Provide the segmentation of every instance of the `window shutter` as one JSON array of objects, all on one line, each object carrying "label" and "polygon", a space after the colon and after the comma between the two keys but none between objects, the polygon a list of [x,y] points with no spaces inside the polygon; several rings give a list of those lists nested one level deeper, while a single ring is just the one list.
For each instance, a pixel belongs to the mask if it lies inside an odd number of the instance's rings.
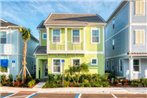
[{"label": "window shutter", "polygon": [[138,15],[143,15],[145,11],[145,1],[143,0],[136,0],[135,3],[135,14]]},{"label": "window shutter", "polygon": [[135,3],[135,14],[138,15],[139,13],[139,4],[140,4],[139,0],[136,0]]}]

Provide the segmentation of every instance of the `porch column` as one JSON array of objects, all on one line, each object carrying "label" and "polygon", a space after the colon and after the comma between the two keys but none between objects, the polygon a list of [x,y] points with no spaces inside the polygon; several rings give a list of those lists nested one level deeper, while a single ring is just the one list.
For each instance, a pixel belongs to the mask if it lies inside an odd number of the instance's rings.
[{"label": "porch column", "polygon": [[36,58],[36,78],[39,79],[39,59]]},{"label": "porch column", "polygon": [[132,80],[133,78],[133,58],[131,58],[133,57],[129,58],[129,79]]}]

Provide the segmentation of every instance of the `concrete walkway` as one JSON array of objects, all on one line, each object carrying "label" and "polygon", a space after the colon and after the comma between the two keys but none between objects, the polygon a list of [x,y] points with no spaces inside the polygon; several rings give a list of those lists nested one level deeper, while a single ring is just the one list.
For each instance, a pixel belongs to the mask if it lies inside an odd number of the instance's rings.
[{"label": "concrete walkway", "polygon": [[39,82],[38,84],[33,87],[34,88],[42,88],[44,86],[46,82]]},{"label": "concrete walkway", "polygon": [[85,94],[83,93],[88,94],[107,94],[111,93],[120,94],[147,94],[147,88],[126,88],[128,87],[123,88],[119,87],[115,88],[112,87],[108,88],[87,88],[89,87],[85,88],[72,87],[70,88],[71,87],[67,88],[18,88],[14,87],[16,88],[12,87],[0,87],[0,92],[6,92],[15,93],[21,91],[35,91],[39,93],[81,93]]}]

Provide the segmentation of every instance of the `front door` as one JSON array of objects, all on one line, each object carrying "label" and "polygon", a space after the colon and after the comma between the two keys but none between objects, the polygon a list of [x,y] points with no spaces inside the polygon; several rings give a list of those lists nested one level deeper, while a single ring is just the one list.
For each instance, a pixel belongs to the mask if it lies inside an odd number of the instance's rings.
[{"label": "front door", "polygon": [[43,64],[44,68],[44,72],[43,70],[44,74],[44,78],[47,78],[48,74],[48,68],[47,61],[44,61],[44,66]]}]

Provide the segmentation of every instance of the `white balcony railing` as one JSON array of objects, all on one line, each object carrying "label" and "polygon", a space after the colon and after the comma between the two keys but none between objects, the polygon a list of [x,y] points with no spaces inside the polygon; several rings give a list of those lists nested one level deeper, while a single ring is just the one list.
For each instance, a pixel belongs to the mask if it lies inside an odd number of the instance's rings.
[{"label": "white balcony railing", "polygon": [[0,54],[12,54],[12,44],[0,44]]}]

